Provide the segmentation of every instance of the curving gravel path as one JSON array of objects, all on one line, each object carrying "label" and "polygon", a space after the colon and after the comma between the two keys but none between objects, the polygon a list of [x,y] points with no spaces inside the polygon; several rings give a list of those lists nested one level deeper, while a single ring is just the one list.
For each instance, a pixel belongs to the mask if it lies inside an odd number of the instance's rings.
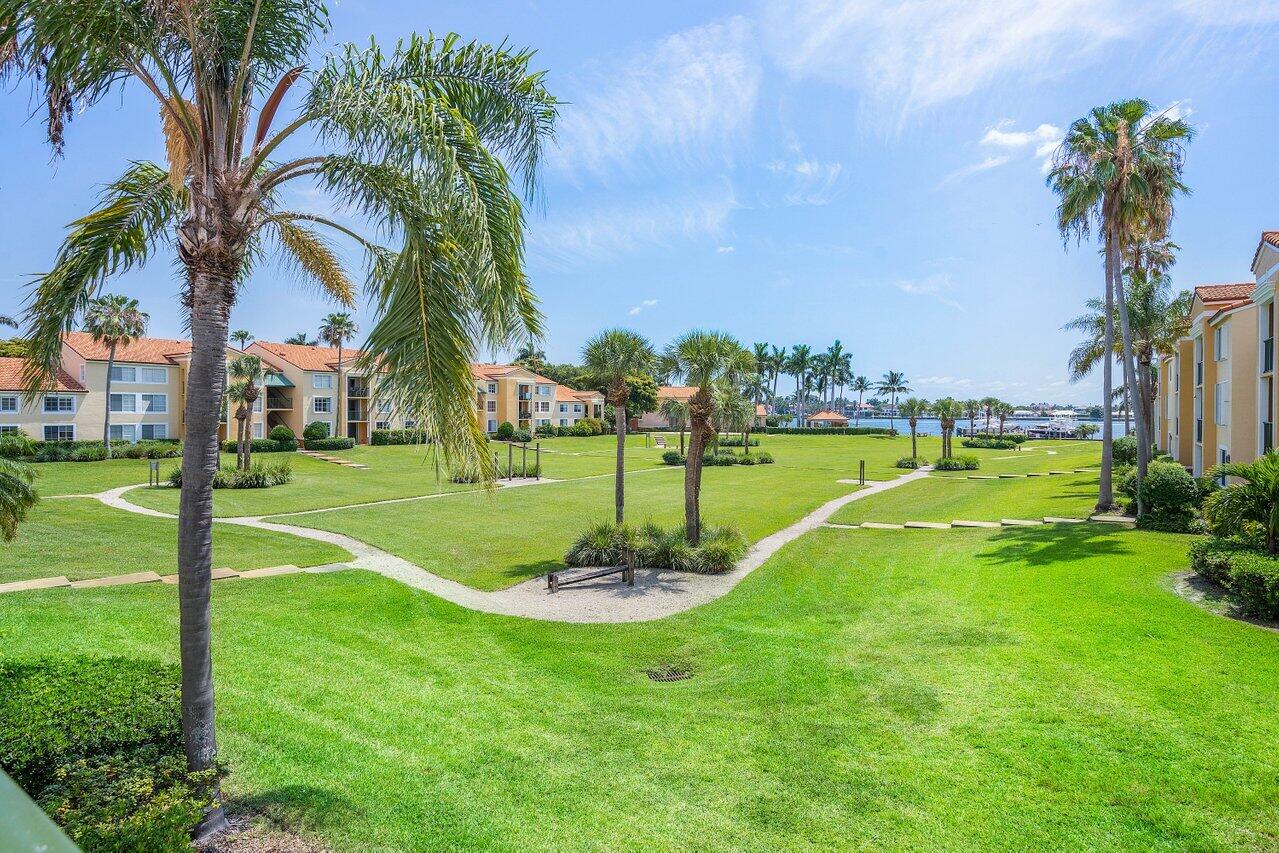
[{"label": "curving gravel path", "polygon": [[[792,524],[755,543],[733,570],[720,575],[699,575],[662,570],[637,570],[634,588],[623,585],[614,578],[606,578],[561,589],[553,595],[548,593],[544,576],[496,591],[478,590],[434,574],[410,562],[352,537],[337,533],[264,520],[262,516],[218,518],[214,522],[253,527],[330,543],[348,550],[354,557],[352,567],[368,570],[438,596],[460,606],[480,612],[540,620],[577,623],[611,623],[651,621],[721,598],[787,543],[824,524],[840,508],[856,500],[888,490],[926,476],[930,469],[923,468],[893,480],[873,482],[865,488],[830,500]],[[171,514],[130,503],[125,496],[135,485],[113,489],[89,496],[120,510],[156,517],[176,518]]]}]

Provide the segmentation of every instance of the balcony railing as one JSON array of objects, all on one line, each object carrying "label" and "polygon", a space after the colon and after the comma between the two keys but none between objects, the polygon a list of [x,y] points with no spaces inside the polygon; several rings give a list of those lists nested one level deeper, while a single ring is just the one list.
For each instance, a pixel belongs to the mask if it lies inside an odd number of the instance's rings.
[{"label": "balcony railing", "polygon": [[265,405],[267,410],[291,410],[293,407],[292,397],[288,395],[268,392]]},{"label": "balcony railing", "polygon": [[347,396],[354,398],[365,398],[369,396],[369,387],[368,383],[350,381],[348,384],[348,391]]},{"label": "balcony railing", "polygon": [[347,421],[363,421],[368,419],[368,409],[362,405],[352,404],[347,407]]},{"label": "balcony railing", "polygon": [[1274,337],[1264,339],[1263,344],[1261,373],[1273,372],[1274,364]]},{"label": "balcony railing", "polygon": [[1261,425],[1262,441],[1262,449],[1263,453],[1273,448],[1273,423],[1268,421],[1263,421]]},{"label": "balcony railing", "polygon": [[529,391],[521,390],[518,394],[518,399],[521,401],[532,401],[532,393]]}]

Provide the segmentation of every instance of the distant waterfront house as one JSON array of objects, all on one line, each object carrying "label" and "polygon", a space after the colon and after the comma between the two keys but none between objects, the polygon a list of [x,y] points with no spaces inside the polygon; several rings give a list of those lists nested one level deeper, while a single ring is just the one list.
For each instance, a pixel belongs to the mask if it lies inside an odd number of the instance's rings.
[{"label": "distant waterfront house", "polygon": [[754,428],[762,428],[767,426],[767,420],[768,412],[766,406],[762,404],[756,404],[755,408],[754,423]]},{"label": "distant waterfront house", "polygon": [[[659,406],[668,399],[677,399],[686,402],[698,391],[697,387],[675,386],[660,386],[657,397]],[[646,413],[638,419],[637,426],[642,429],[671,429],[671,425],[660,411]]]},{"label": "distant waterfront house", "polygon": [[829,410],[823,410],[805,419],[808,426],[818,428],[843,428],[848,426],[849,420],[845,415]]}]

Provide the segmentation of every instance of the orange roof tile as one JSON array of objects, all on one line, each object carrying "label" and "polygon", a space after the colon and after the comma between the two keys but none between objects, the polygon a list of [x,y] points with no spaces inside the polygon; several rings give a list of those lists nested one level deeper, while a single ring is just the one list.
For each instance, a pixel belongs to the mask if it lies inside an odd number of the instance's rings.
[{"label": "orange roof tile", "polygon": [[[266,342],[258,340],[254,344],[300,369],[310,371],[331,372],[336,370],[338,352],[336,348]],[[362,356],[363,352],[359,350],[343,348],[342,354],[344,365]]]},{"label": "orange roof tile", "polygon": [[1264,231],[1263,230],[1261,240],[1279,249],[1279,231]]},{"label": "orange roof tile", "polygon": [[1235,283],[1231,284],[1203,285],[1195,287],[1195,294],[1202,302],[1207,302],[1247,300],[1255,288],[1255,283]]},{"label": "orange roof tile", "polygon": [[848,419],[845,415],[828,410],[824,410],[815,414],[805,416],[805,420],[838,420],[847,421]]},{"label": "orange roof tile", "polygon": [[473,363],[471,367],[474,378],[491,381],[514,372],[521,371],[529,374],[534,382],[545,384],[556,384],[553,380],[535,373],[520,365],[502,364]]},{"label": "orange roof tile", "polygon": [[[167,365],[173,362],[169,357],[185,354],[191,352],[191,342],[186,340],[144,337],[132,340],[126,345],[118,345],[115,357],[117,362]],[[106,361],[110,355],[109,348],[103,341],[95,341],[92,335],[86,332],[66,332],[63,339],[73,350],[87,360]]]},{"label": "orange roof tile", "polygon": [[688,400],[697,393],[698,387],[678,386],[660,386],[658,392],[658,399],[671,399]]},{"label": "orange roof tile", "polygon": [[[24,391],[23,374],[26,363],[25,359],[10,357],[0,357],[0,391]],[[55,377],[54,385],[52,390],[74,392],[83,392],[87,390],[67,372],[59,368]]]},{"label": "orange roof tile", "polygon": [[595,391],[573,391],[574,396],[582,400],[587,401],[604,400],[604,396],[601,392]]},{"label": "orange roof tile", "polygon": [[758,417],[767,417],[767,409],[765,405],[761,404],[756,404],[755,409],[755,415]]}]

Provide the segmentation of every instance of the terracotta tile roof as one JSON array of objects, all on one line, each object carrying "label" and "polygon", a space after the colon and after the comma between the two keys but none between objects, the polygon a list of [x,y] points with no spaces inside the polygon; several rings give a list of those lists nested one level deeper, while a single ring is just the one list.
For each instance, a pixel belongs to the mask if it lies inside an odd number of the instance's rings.
[{"label": "terracotta tile roof", "polygon": [[1247,300],[1255,288],[1255,283],[1237,283],[1231,284],[1203,285],[1195,287],[1195,294],[1202,302],[1234,301]]},{"label": "terracotta tile roof", "polygon": [[1263,231],[1261,237],[1262,241],[1279,248],[1279,231]]},{"label": "terracotta tile roof", "polygon": [[516,372],[528,373],[534,382],[544,384],[556,384],[553,380],[535,373],[519,365],[475,363],[472,367],[472,373],[477,380],[493,381],[503,376]]},{"label": "terracotta tile roof", "polygon": [[556,385],[555,401],[560,402],[581,402],[582,398],[580,395],[583,393],[563,385]]},{"label": "terracotta tile roof", "polygon": [[[332,372],[336,370],[338,350],[334,348],[266,342],[259,340],[253,344],[302,370],[324,372]],[[342,353],[344,365],[362,356],[364,352],[354,349],[348,349],[344,347]]]},{"label": "terracotta tile roof", "polygon": [[[24,390],[23,373],[26,361],[22,358],[0,357],[0,391],[19,391]],[[56,375],[53,390],[73,392],[83,392],[87,389],[60,367]]]},{"label": "terracotta tile roof", "polygon": [[604,396],[601,392],[595,391],[573,391],[574,396],[584,401],[604,401]]},{"label": "terracotta tile roof", "polygon": [[805,416],[805,420],[838,420],[847,421],[848,419],[845,415],[828,410],[824,410],[815,414]]},{"label": "terracotta tile roof", "polygon": [[756,417],[767,417],[767,409],[765,405],[761,404],[756,404],[755,409],[755,413]]},{"label": "terracotta tile roof", "polygon": [[[118,346],[116,352],[116,362],[168,365],[173,362],[169,356],[182,355],[191,352],[191,341],[185,340],[144,337],[135,339],[128,344]],[[76,352],[87,360],[106,361],[109,357],[109,348],[104,342],[96,341],[88,332],[66,332],[63,340]]]},{"label": "terracotta tile roof", "polygon": [[698,387],[674,386],[660,386],[658,392],[658,399],[672,399],[687,400],[697,393]]},{"label": "terracotta tile roof", "polygon": [[1215,321],[1222,316],[1236,308],[1249,304],[1251,300],[1247,299],[1243,299],[1226,303],[1218,308],[1209,318],[1210,323]]}]

